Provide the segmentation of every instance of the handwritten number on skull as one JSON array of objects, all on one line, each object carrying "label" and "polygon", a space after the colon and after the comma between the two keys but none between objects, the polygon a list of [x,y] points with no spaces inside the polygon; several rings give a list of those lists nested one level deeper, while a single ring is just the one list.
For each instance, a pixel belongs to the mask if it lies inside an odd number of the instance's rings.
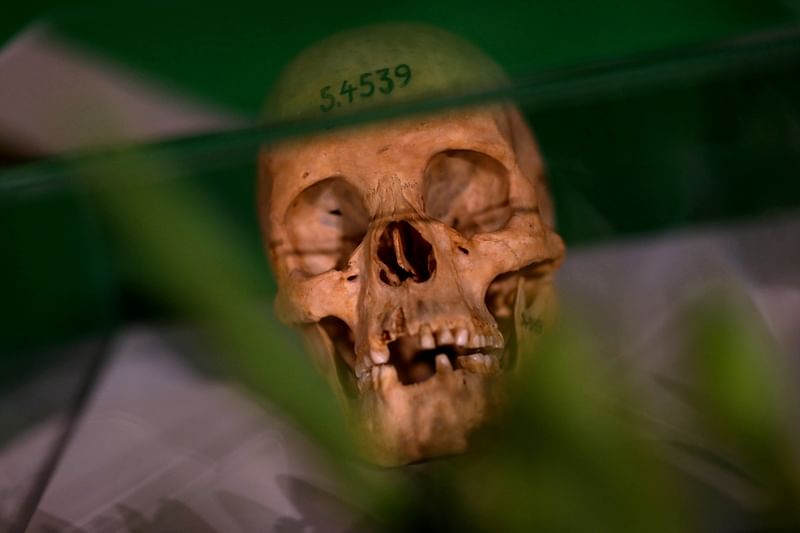
[{"label": "handwritten number on skull", "polygon": [[322,99],[325,103],[321,104],[320,107],[321,111],[326,112],[332,110],[335,105],[336,101],[334,96],[330,92],[331,86],[325,86],[320,90],[320,94]]},{"label": "handwritten number on skull", "polygon": [[394,73],[396,77],[404,79],[400,87],[405,87],[410,82],[411,78],[411,70],[409,66],[405,64],[399,64],[395,69]]},{"label": "handwritten number on skull", "polygon": [[[323,102],[318,106],[322,112],[329,112],[343,104],[353,104],[357,98],[368,98],[374,95],[376,88],[382,95],[389,95],[397,88],[402,88],[408,86],[412,77],[412,71],[410,66],[406,64],[399,64],[392,69],[388,68],[381,68],[371,72],[361,73],[358,78],[358,86],[351,84],[347,79],[342,80],[338,95],[338,100],[332,91],[332,85],[326,85],[320,89],[320,97]],[[377,81],[373,76],[378,75]]]},{"label": "handwritten number on skull", "polygon": [[388,94],[392,92],[394,86],[394,82],[389,76],[389,72],[390,72],[388,68],[383,68],[376,71],[380,76],[381,81],[385,82],[385,87],[379,87],[379,91],[385,94]]},{"label": "handwritten number on skull", "polygon": [[356,87],[348,83],[347,80],[344,80],[341,87],[339,95],[346,95],[348,99],[348,103],[352,103],[353,99],[353,94],[356,90]]}]

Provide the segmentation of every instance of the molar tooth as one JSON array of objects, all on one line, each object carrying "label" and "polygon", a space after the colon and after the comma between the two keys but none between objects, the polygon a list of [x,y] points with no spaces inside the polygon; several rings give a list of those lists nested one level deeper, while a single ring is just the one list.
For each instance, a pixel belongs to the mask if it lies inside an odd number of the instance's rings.
[{"label": "molar tooth", "polygon": [[459,366],[460,367],[470,372],[475,373],[482,373],[483,367],[482,358],[480,354],[470,354],[472,355],[460,356],[457,359]]},{"label": "molar tooth", "polygon": [[372,386],[374,390],[378,390],[380,385],[381,366],[373,366],[371,369],[371,376]]},{"label": "molar tooth", "polygon": [[491,345],[496,348],[503,348],[504,346],[504,341],[501,333],[495,333],[489,337],[490,339]]},{"label": "molar tooth", "polygon": [[469,372],[482,375],[495,375],[499,369],[499,361],[494,357],[483,354],[471,354],[464,356],[459,356],[457,360],[459,367]]},{"label": "molar tooth", "polygon": [[482,359],[481,364],[483,371],[484,375],[490,375],[495,373],[495,367],[494,358],[488,355],[482,355]]},{"label": "molar tooth", "polygon": [[444,372],[452,372],[453,369],[448,357],[446,354],[438,354],[435,358],[435,365],[437,373]]},{"label": "molar tooth", "polygon": [[469,334],[466,328],[462,328],[458,329],[455,336],[455,344],[458,346],[463,347],[467,345],[469,338]]},{"label": "molar tooth", "polygon": [[389,360],[390,354],[387,346],[384,345],[378,348],[372,348],[370,352],[370,358],[372,362],[376,365],[381,365],[386,364]]},{"label": "molar tooth", "polygon": [[471,336],[470,341],[468,345],[469,348],[479,348],[485,346],[485,337],[478,333],[476,333]]},{"label": "molar tooth", "polygon": [[436,345],[431,331],[429,326],[425,325],[420,327],[420,331],[419,335],[420,339],[420,346],[424,349],[433,349]]},{"label": "molar tooth", "polygon": [[454,340],[453,336],[451,332],[448,328],[442,328],[437,334],[437,339],[438,345],[442,345],[453,344]]},{"label": "molar tooth", "polygon": [[380,372],[380,386],[382,390],[386,390],[392,387],[398,383],[398,377],[396,369],[393,365],[383,365],[378,367]]},{"label": "molar tooth", "polygon": [[357,382],[358,389],[361,393],[368,388],[371,378],[369,373],[365,373],[358,377]]},{"label": "molar tooth", "polygon": [[374,365],[373,361],[371,357],[357,357],[354,370],[357,378],[360,379],[365,375],[369,373],[371,369]]}]

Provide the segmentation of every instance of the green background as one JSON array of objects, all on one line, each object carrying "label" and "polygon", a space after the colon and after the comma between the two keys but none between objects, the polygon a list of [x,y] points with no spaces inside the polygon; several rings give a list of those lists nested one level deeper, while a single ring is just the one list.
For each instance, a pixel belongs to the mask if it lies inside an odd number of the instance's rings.
[{"label": "green background", "polygon": [[[335,31],[373,22],[395,20],[431,23],[466,37],[499,61],[516,81],[539,73],[663,51],[690,50],[691,46],[758,35],[767,39],[791,34],[797,27],[800,4],[792,1],[682,0],[635,2],[564,1],[560,2],[406,2],[383,5],[376,2],[149,2],[28,2],[5,7],[0,22],[0,41],[7,42],[27,24],[44,22],[67,39],[198,98],[256,119],[266,92],[281,69],[302,47]],[[800,61],[796,55],[775,60],[767,50],[760,61],[712,75],[691,73],[647,85],[619,84],[608,90],[586,90],[543,105],[534,98],[520,101],[536,131],[546,157],[557,206],[560,230],[570,245],[752,216],[800,207]],[[80,192],[68,187],[22,193],[13,191],[0,194],[0,294],[0,378],[13,381],[41,362],[38,349],[112,327],[124,320],[162,316],[164,310],[142,295],[132,259],[118,249]],[[252,196],[256,154],[241,150],[233,157],[218,153],[219,162],[186,178],[214,200],[223,216],[237,224],[255,254],[261,253]],[[8,171],[13,157],[5,157]]]}]

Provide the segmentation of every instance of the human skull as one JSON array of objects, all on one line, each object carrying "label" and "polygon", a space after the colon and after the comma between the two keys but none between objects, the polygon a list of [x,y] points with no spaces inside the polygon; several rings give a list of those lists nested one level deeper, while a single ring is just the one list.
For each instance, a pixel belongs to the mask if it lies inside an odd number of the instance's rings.
[{"label": "human skull", "polygon": [[520,346],[533,341],[550,312],[552,275],[564,255],[564,244],[553,228],[553,214],[541,158],[533,136],[516,107],[503,103],[456,109],[314,135],[263,148],[261,152],[259,206],[265,241],[278,284],[276,308],[281,319],[301,329],[317,364],[339,396],[370,457],[383,465],[403,464],[466,450],[469,435],[502,405],[501,375],[521,363]]},{"label": "human skull", "polygon": [[542,177],[542,163],[532,136],[515,108],[497,105],[399,121],[289,142],[263,153],[261,211],[267,229],[269,252],[279,287],[276,306],[284,321],[302,327],[314,347],[318,362],[363,431],[374,457],[383,464],[404,463],[466,449],[467,437],[498,405],[497,375],[514,366],[520,342],[544,320],[550,298],[551,276],[563,256],[563,241],[553,232],[550,202]]}]

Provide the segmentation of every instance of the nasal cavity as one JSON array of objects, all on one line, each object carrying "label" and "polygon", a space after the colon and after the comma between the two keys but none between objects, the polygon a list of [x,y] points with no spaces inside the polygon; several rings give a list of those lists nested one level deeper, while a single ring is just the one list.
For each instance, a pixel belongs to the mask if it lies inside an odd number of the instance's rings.
[{"label": "nasal cavity", "polygon": [[394,221],[387,225],[380,237],[378,242],[377,253],[380,271],[379,276],[382,282],[397,287],[409,279],[418,284],[427,281],[435,271],[436,261],[431,244],[409,223],[405,221]]}]

